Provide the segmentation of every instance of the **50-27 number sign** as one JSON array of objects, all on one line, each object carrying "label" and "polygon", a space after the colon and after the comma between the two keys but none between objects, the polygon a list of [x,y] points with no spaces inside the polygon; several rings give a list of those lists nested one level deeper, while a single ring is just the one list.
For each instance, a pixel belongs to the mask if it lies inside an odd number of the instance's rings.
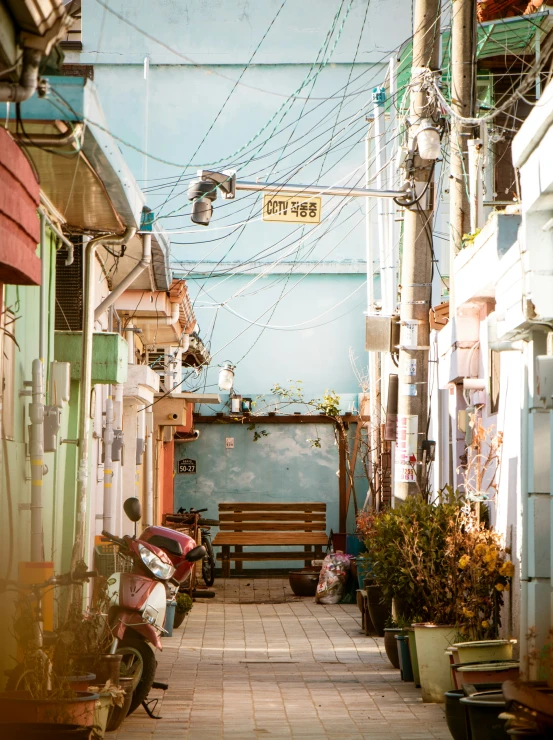
[{"label": "50-27 number sign", "polygon": [[182,459],[178,461],[178,473],[191,474],[196,474],[197,471],[196,466],[196,461],[191,459]]},{"label": "50-27 number sign", "polygon": [[263,207],[263,221],[270,221],[294,223],[319,224],[321,219],[321,197],[311,197],[300,194],[295,195],[276,193],[265,193]]}]

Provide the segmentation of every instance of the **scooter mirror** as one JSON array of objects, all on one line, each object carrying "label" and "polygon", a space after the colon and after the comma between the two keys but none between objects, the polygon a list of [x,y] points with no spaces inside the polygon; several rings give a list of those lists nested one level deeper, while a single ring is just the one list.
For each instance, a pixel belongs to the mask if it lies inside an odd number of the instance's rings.
[{"label": "scooter mirror", "polygon": [[198,561],[202,559],[206,556],[206,548],[200,545],[193,548],[186,553],[185,560],[189,562],[194,562]]},{"label": "scooter mirror", "polygon": [[141,504],[139,499],[135,497],[132,497],[125,500],[123,504],[124,511],[127,516],[131,521],[136,523],[140,520],[142,515],[141,508]]}]

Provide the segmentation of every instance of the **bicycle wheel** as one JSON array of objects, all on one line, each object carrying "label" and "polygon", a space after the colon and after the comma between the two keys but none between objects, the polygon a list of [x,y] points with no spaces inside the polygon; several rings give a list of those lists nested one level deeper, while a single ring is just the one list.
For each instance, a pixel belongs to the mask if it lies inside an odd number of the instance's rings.
[{"label": "bicycle wheel", "polygon": [[202,562],[202,576],[205,583],[208,587],[213,585],[215,578],[215,560],[211,540],[207,537],[201,541],[206,550],[206,554]]}]

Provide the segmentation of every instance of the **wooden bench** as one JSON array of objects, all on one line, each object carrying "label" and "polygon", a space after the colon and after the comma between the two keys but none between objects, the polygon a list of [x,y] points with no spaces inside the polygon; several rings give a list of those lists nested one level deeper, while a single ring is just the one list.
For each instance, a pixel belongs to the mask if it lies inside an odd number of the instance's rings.
[{"label": "wooden bench", "polygon": [[[219,531],[213,541],[213,545],[222,546],[222,552],[217,555],[217,559],[222,561],[222,577],[230,577],[230,561],[235,560],[235,573],[241,572],[244,561],[302,560],[309,566],[312,559],[321,559],[328,539],[326,532],[326,504],[322,503],[219,503]],[[270,547],[291,546],[302,547],[303,551],[274,551],[243,552],[244,546],[261,547]]]}]

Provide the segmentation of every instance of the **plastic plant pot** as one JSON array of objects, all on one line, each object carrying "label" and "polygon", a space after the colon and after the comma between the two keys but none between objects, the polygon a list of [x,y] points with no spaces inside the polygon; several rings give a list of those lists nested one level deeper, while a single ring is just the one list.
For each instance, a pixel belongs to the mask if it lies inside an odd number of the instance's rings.
[{"label": "plastic plant pot", "polygon": [[172,600],[166,600],[166,612],[165,619],[164,628],[166,632],[165,636],[172,637],[173,633],[173,628],[176,609],[176,601]]},{"label": "plastic plant pot", "polygon": [[369,560],[365,557],[361,557],[356,558],[357,566],[357,574],[359,586],[359,589],[364,590],[365,586],[365,580],[370,577],[371,573],[371,568]]},{"label": "plastic plant pot", "polygon": [[95,681],[96,685],[104,686],[109,679],[111,684],[118,686],[119,682],[120,670],[122,655],[118,654],[91,654],[87,655],[82,655],[74,657],[74,665],[78,671],[95,673]]},{"label": "plastic plant pot", "polygon": [[101,693],[95,707],[94,716],[94,727],[95,737],[102,738],[105,733],[109,715],[112,704],[112,696],[108,693],[103,694]]},{"label": "plastic plant pot", "polygon": [[409,651],[410,655],[413,672],[415,686],[420,689],[420,673],[419,669],[418,656],[416,646],[416,642],[413,628],[408,628],[407,631]]},{"label": "plastic plant pot", "polygon": [[454,690],[445,693],[445,715],[448,728],[454,740],[470,740],[470,731],[468,721],[467,713],[464,705],[460,704],[460,700],[466,696],[463,690]]},{"label": "plastic plant pot", "polygon": [[384,637],[384,631],[386,623],[391,616],[391,603],[382,603],[382,591],[380,586],[376,585],[368,585],[366,589],[368,598],[368,608],[371,620],[378,636]]},{"label": "plastic plant pot", "polygon": [[408,638],[405,634],[394,635],[398,645],[398,650],[401,675],[402,680],[406,682],[413,682],[414,678],[409,651]]},{"label": "plastic plant pot", "polygon": [[482,641],[484,640],[461,643],[456,643],[453,647],[457,650],[459,663],[501,661],[507,661],[512,659],[513,645],[515,641],[507,640],[494,640]]},{"label": "plastic plant pot", "polygon": [[449,660],[444,654],[445,649],[453,642],[457,633],[456,626],[436,625],[432,623],[413,624],[418,658],[420,681],[423,701],[428,702],[442,703],[445,701],[444,694],[454,688],[451,675]]},{"label": "plastic plant pot", "polygon": [[107,732],[114,732],[120,727],[127,715],[132,701],[134,679],[131,677],[121,677],[120,682],[120,688],[125,691],[125,698],[122,706],[120,707],[114,703],[112,706],[109,713],[106,729]]},{"label": "plastic plant pot", "polygon": [[93,673],[89,673],[79,676],[69,676],[64,679],[70,686],[73,691],[87,691],[89,686],[93,685],[97,676]]},{"label": "plastic plant pot", "polygon": [[366,547],[364,543],[357,534],[346,534],[346,547],[345,552],[350,555],[357,557],[362,553],[366,551]]},{"label": "plastic plant pot", "polygon": [[463,698],[459,701],[467,710],[472,740],[510,740],[505,727],[507,721],[498,717],[506,708],[506,703],[500,690],[493,692],[486,692]]}]

